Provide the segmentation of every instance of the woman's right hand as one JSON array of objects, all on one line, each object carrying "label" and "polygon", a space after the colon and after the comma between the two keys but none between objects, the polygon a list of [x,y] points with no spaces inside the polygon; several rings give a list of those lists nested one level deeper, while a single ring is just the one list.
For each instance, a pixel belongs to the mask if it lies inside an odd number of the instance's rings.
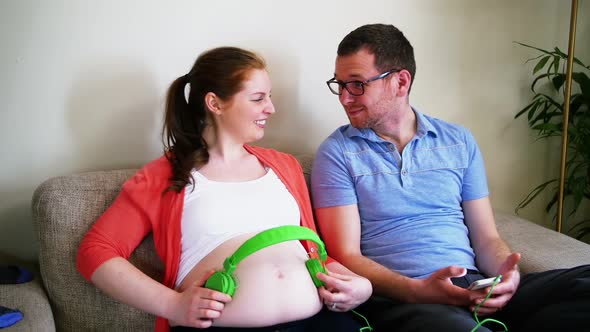
[{"label": "woman's right hand", "polygon": [[230,302],[232,298],[228,294],[202,287],[213,272],[207,274],[200,280],[195,282],[194,284],[183,291],[178,293],[178,297],[176,303],[172,309],[169,321],[171,326],[182,326],[200,328],[207,328],[213,325],[213,320],[219,318],[221,315],[226,303]]}]

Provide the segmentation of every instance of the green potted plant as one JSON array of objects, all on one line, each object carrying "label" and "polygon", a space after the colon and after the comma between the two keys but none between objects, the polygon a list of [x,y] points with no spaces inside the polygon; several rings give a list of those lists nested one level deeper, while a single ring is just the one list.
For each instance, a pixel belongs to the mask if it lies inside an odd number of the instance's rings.
[{"label": "green potted plant", "polygon": [[[590,80],[587,74],[590,68],[578,59],[574,58],[570,104],[567,151],[567,157],[565,166],[564,199],[564,225],[566,218],[571,225],[566,233],[579,239],[585,239],[590,233],[590,219],[576,220],[576,212],[590,200]],[[529,127],[535,131],[540,141],[563,135],[563,121],[567,55],[556,47],[551,51],[524,44],[517,44],[537,51],[541,54],[527,61],[536,61],[533,70],[534,77],[531,87],[533,94],[532,101],[516,114],[515,119],[526,115]],[[551,190],[551,197],[545,207],[546,212],[551,215],[555,221],[557,217],[557,206],[559,191],[559,176],[540,184],[531,191],[517,206],[516,212],[526,206],[546,190]]]}]

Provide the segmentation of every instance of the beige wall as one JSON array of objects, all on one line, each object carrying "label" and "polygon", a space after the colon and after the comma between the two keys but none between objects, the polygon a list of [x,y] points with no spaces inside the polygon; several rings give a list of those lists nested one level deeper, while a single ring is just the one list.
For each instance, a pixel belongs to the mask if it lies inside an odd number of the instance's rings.
[{"label": "beige wall", "polygon": [[[273,83],[273,98],[278,112],[269,124],[267,136],[260,144],[295,153],[311,153],[330,132],[346,121],[337,99],[328,92],[324,82],[332,75],[336,45],[346,33],[359,25],[378,22],[393,23],[403,30],[414,45],[418,67],[411,103],[423,112],[464,125],[472,130],[484,153],[494,207],[511,212],[518,201],[534,186],[554,172],[557,164],[545,144],[535,143],[523,120],[515,121],[512,116],[527,102],[530,66],[522,64],[534,53],[515,45],[514,40],[549,48],[555,45],[567,49],[569,6],[568,1],[540,0],[514,1],[437,1],[274,1],[270,0],[230,1],[88,1],[64,0],[42,1],[5,0],[0,2],[0,141],[3,147],[0,160],[0,254],[34,261],[37,249],[31,224],[30,199],[35,187],[49,177],[83,171],[139,166],[162,152],[159,138],[163,100],[166,88],[174,78],[187,72],[197,55],[205,49],[222,45],[236,45],[256,50],[267,58]],[[521,214],[541,224],[545,218],[539,203]],[[588,36],[588,22],[578,25],[578,34]],[[590,12],[590,4],[581,1],[581,13]],[[588,43],[577,45],[588,59]]]}]

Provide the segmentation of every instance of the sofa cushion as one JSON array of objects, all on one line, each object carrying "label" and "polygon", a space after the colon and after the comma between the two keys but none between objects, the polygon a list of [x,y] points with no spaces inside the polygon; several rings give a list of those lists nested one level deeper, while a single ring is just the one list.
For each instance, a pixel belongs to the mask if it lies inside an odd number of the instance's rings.
[{"label": "sofa cushion", "polygon": [[0,284],[0,306],[18,310],[23,313],[23,319],[12,326],[2,329],[3,332],[26,332],[30,331],[43,332],[56,332],[53,315],[45,292],[41,283],[41,279],[37,274],[33,280],[25,283],[15,284]]},{"label": "sofa cushion", "polygon": [[[110,206],[120,191],[123,182],[134,174],[136,169],[90,172],[53,178],[42,183],[35,192],[32,200],[33,220],[39,243],[39,257],[40,271],[53,313],[57,331],[152,331],[156,322],[154,316],[120,303],[110,298],[84,279],[76,270],[76,260],[79,243],[85,234],[98,217]],[[520,265],[523,272],[531,272],[590,263],[590,246],[574,239],[507,213],[495,212],[500,234],[514,250],[524,255]],[[135,266],[156,280],[161,280],[163,275],[163,264],[155,253],[151,234],[140,245],[129,259]],[[302,165],[305,177],[309,184],[312,155],[301,155],[297,157]]]},{"label": "sofa cushion", "polygon": [[[53,178],[46,181],[38,187],[34,194],[32,203],[33,217],[40,248],[39,264],[44,284],[53,310],[57,331],[147,331],[154,329],[155,317],[113,300],[83,278],[76,269],[76,260],[78,247],[82,238],[99,216],[107,209],[117,196],[124,181],[134,174],[136,170],[115,170],[94,172]],[[163,273],[163,265],[155,253],[152,237],[148,235],[130,258],[132,263],[147,274],[157,280],[161,280]]]},{"label": "sofa cushion", "polygon": [[590,245],[566,235],[544,227],[509,213],[495,211],[495,218],[497,223],[497,227],[500,234],[514,252],[519,252],[522,256],[519,265],[522,273],[542,271],[561,268],[569,268],[585,264],[590,264]]}]

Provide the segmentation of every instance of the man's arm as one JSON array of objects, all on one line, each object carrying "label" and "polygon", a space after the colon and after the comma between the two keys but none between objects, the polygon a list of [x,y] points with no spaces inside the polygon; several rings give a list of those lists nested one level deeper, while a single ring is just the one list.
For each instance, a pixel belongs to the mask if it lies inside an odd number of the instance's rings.
[{"label": "man's arm", "polygon": [[[520,259],[520,254],[511,252],[508,246],[501,238],[497,230],[489,197],[485,197],[480,199],[465,201],[462,203],[464,214],[466,224],[469,230],[470,241],[475,252],[476,263],[481,272],[491,276],[502,275],[502,282],[495,287],[493,291],[494,296],[487,301],[480,309],[480,313],[485,314],[491,314],[503,307],[512,297],[516,291],[520,282],[520,275],[517,264]],[[477,302],[474,302],[471,306],[472,310]]]},{"label": "man's arm", "polygon": [[371,281],[375,294],[410,303],[443,303],[465,305],[469,303],[468,291],[452,285],[449,278],[461,276],[466,272],[463,268],[455,267],[448,267],[435,272],[431,277],[423,280],[409,278],[390,270],[386,267],[370,259],[363,256],[360,250],[360,219],[357,204],[339,206],[315,209],[317,222],[323,239],[330,255],[354,272],[365,277]]},{"label": "man's arm", "polygon": [[476,263],[481,272],[487,275],[492,276],[497,275],[502,265],[512,253],[507,244],[501,238],[497,230],[489,197],[485,197],[480,199],[465,201],[462,204],[466,224],[469,230],[469,235],[476,258]]}]

